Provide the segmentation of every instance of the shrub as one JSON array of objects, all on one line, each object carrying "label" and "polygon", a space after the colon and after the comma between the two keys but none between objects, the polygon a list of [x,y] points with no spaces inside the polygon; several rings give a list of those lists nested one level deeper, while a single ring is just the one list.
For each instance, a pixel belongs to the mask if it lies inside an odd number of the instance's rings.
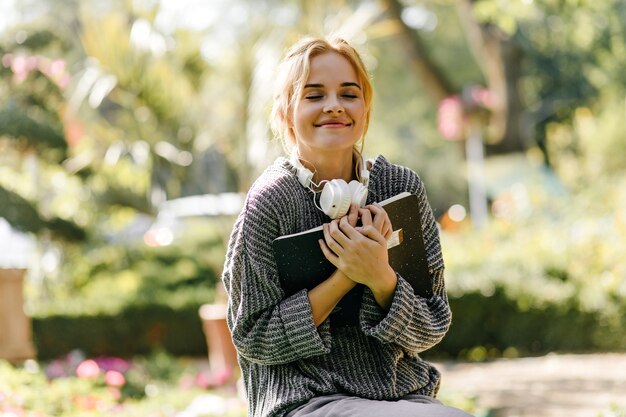
[{"label": "shrub", "polygon": [[626,178],[618,178],[574,195],[556,198],[535,189],[528,189],[529,200],[533,202],[532,211],[516,217],[494,218],[484,231],[464,230],[458,233],[442,232],[442,241],[447,268],[446,277],[453,317],[453,324],[446,339],[429,354],[483,358],[505,354],[538,354],[553,351],[578,351],[623,350],[626,342],[626,267],[621,259],[626,250],[626,219],[623,215],[626,204]]},{"label": "shrub", "polygon": [[39,359],[49,359],[63,355],[78,348],[90,356],[102,356],[100,355],[127,357],[139,354],[148,354],[156,350],[162,350],[174,355],[206,356],[207,349],[200,319],[198,313],[199,305],[189,305],[183,308],[174,308],[157,304],[129,306],[116,315],[103,313],[94,315],[69,315],[59,314],[33,318],[33,336]]},{"label": "shrub", "polygon": [[[136,354],[146,354],[158,348],[179,355],[206,355],[206,344],[198,311],[202,304],[215,301],[218,276],[224,256],[224,243],[220,233],[205,219],[197,219],[190,223],[174,244],[162,247],[149,247],[141,242],[131,242],[109,246],[105,245],[84,249],[72,257],[64,269],[71,275],[44,293],[45,288],[38,288],[39,296],[31,296],[27,303],[33,318],[33,336],[40,358],[50,358],[64,354],[74,349],[80,349],[89,355],[116,355],[125,357]],[[31,288],[31,294],[38,293]]]}]

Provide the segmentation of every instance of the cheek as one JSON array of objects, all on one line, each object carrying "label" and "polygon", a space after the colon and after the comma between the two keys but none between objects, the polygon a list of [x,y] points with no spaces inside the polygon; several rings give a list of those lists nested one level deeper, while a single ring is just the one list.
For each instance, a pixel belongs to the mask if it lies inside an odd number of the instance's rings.
[{"label": "cheek", "polygon": [[317,113],[314,108],[311,108],[311,106],[303,106],[298,109],[295,115],[295,124],[300,126],[304,125],[308,125],[312,123],[317,117]]},{"label": "cheek", "polygon": [[366,110],[364,106],[365,105],[359,104],[361,105],[356,105],[352,107],[351,108],[351,112],[352,118],[356,121],[361,122],[365,120]]}]

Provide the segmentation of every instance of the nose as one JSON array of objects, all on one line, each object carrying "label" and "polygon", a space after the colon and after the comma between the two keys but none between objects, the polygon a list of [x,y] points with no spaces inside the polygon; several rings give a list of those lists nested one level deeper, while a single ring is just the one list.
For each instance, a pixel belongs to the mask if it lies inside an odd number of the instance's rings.
[{"label": "nose", "polygon": [[344,108],[336,97],[329,97],[323,109],[324,113],[331,114],[336,113],[340,114],[344,112]]}]

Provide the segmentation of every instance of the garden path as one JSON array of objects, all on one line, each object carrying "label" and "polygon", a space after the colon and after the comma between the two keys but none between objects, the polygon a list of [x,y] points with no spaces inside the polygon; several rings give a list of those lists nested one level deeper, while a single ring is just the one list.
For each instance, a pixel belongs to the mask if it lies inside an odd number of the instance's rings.
[{"label": "garden path", "polygon": [[541,357],[510,359],[501,359],[483,363],[436,363],[437,367],[442,373],[442,391],[448,391],[474,398],[478,409],[491,410],[489,417],[626,417],[626,354],[550,355]]}]

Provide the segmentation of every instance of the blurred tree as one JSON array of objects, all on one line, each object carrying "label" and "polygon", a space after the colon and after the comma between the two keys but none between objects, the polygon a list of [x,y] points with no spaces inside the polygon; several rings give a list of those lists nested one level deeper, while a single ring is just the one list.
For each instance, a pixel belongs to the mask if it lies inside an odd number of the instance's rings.
[{"label": "blurred tree", "polygon": [[[487,137],[489,153],[506,153],[524,150],[527,146],[522,123],[524,110],[517,85],[520,77],[519,69],[521,57],[521,50],[507,33],[497,26],[490,23],[478,21],[473,10],[475,0],[457,0],[456,4],[458,8],[460,20],[464,28],[466,40],[482,73],[482,78],[486,83],[492,95],[490,106],[491,115]],[[463,95],[463,90],[466,85],[452,85],[448,73],[453,72],[453,67],[441,65],[433,59],[431,49],[439,47],[427,43],[423,38],[420,30],[410,26],[411,22],[411,13],[421,9],[424,14],[423,6],[413,4],[406,6],[398,0],[381,0],[389,16],[399,27],[399,35],[414,73],[436,106],[445,98],[456,94]],[[473,80],[473,84],[482,82],[482,80]],[[455,2],[448,2],[452,7]]]},{"label": "blurred tree", "polygon": [[436,0],[422,2],[390,0],[380,0],[392,22],[396,22],[400,44],[406,52],[405,56],[424,90],[435,104],[447,96],[460,93],[464,84],[449,82],[458,67],[449,65],[451,54],[442,59],[437,57],[437,50],[450,46],[434,43],[424,27],[424,16],[434,9],[439,17],[442,8],[457,8],[459,20],[444,29],[449,31],[460,22],[476,66],[481,70],[482,75],[473,80],[466,79],[462,82],[484,83],[494,93],[491,111],[487,151],[492,154],[520,151],[538,145],[550,163],[545,127],[550,123],[557,121],[572,121],[573,113],[578,106],[587,105],[598,97],[598,92],[610,85],[623,91],[624,81],[623,71],[615,71],[623,61],[625,2],[612,0],[600,3],[591,1],[559,2],[540,0],[524,2],[489,0]]},{"label": "blurred tree", "polygon": [[65,51],[67,45],[51,31],[34,29],[29,33],[24,30],[15,33],[13,48],[0,47],[2,58],[0,92],[0,147],[3,151],[0,157],[3,168],[0,172],[0,216],[4,217],[19,230],[37,233],[51,230],[53,237],[72,241],[85,239],[86,231],[72,220],[63,218],[51,210],[46,201],[38,202],[36,197],[43,197],[34,187],[29,188],[24,198],[21,182],[17,181],[15,173],[33,171],[37,182],[38,159],[43,165],[58,164],[67,157],[68,148],[62,123],[63,93],[67,80],[64,61],[51,59],[42,54],[50,50]]},{"label": "blurred tree", "polygon": [[[141,212],[152,213],[163,199],[180,197],[187,192],[218,192],[232,189],[236,179],[232,170],[218,158],[204,158],[201,153],[220,153],[213,145],[196,150],[195,139],[211,127],[204,124],[203,104],[204,84],[210,69],[200,51],[200,37],[182,29],[168,37],[159,33],[147,18],[155,15],[158,6],[145,10],[124,9],[123,4],[81,6],[66,13],[76,2],[64,2],[55,14],[65,25],[42,18],[28,27],[19,27],[6,34],[3,63],[4,104],[0,110],[0,132],[5,139],[13,138],[12,149],[33,150],[48,163],[62,163],[67,175],[80,175],[92,197],[98,198],[105,206],[129,206]],[[45,55],[33,55],[45,47]],[[42,7],[51,6],[47,1],[41,1]],[[205,181],[206,176],[222,181]],[[209,160],[214,162],[208,166],[200,166]],[[64,67],[70,67],[73,74],[68,74]],[[53,57],[63,57],[71,61],[60,60]]]},{"label": "blurred tree", "polygon": [[[551,163],[558,164],[558,159],[571,153],[580,153],[577,137],[570,137],[568,146],[556,137],[549,138],[550,125],[562,123],[569,125],[574,121],[577,109],[581,107],[593,109],[593,113],[603,113],[611,110],[621,112],[615,105],[623,106],[623,98],[626,91],[626,79],[623,68],[626,63],[626,4],[621,0],[564,2],[543,1],[536,2],[517,18],[516,35],[526,54],[520,86],[529,110],[529,129]],[[602,136],[595,139],[599,144],[621,133],[615,130],[603,132]],[[503,18],[511,20],[509,13],[504,13]]]},{"label": "blurred tree", "polygon": [[211,65],[202,57],[200,41],[203,35],[180,29],[171,34],[163,33],[148,18],[157,15],[158,10],[149,10],[119,11],[104,16],[86,15],[86,21],[81,38],[88,57],[82,64],[83,68],[78,82],[84,89],[77,89],[73,97],[76,110],[88,113],[95,110],[92,136],[98,136],[101,158],[93,158],[92,163],[100,166],[99,170],[105,170],[101,164],[113,166],[126,160],[137,169],[150,172],[149,181],[141,185],[150,207],[155,207],[164,200],[183,196],[188,192],[201,193],[226,191],[236,187],[236,179],[233,170],[225,163],[216,163],[202,166],[205,153],[219,155],[220,151],[211,137],[208,144],[202,143],[204,135],[211,135],[211,126],[207,123],[205,86],[211,73]]},{"label": "blurred tree", "polygon": [[[159,5],[146,9],[134,9],[125,2],[99,3],[33,1],[19,6],[45,13],[4,32],[0,48],[1,67],[0,97],[0,214],[16,228],[39,235],[42,253],[49,250],[61,256],[63,266],[87,259],[89,254],[126,229],[135,230],[129,239],[141,238],[142,228],[131,227],[143,214],[154,215],[163,200],[188,194],[230,191],[237,186],[236,174],[213,141],[199,144],[212,127],[206,123],[206,79],[211,74],[210,65],[202,55],[199,34],[181,28],[170,34],[160,33],[152,23]],[[79,280],[80,267],[72,269],[60,282],[70,286]],[[56,246],[48,237],[60,237],[66,242],[89,239],[79,247],[68,245]]]}]

